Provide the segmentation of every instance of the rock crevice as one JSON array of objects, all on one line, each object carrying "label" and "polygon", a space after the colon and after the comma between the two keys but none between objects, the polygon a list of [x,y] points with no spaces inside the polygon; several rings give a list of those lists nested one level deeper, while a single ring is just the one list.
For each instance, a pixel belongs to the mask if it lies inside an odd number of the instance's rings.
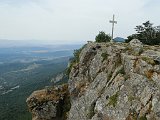
[{"label": "rock crevice", "polygon": [[[139,41],[135,39],[129,43],[88,43],[82,50],[80,54],[78,63],[75,63],[71,70],[67,87],[63,85],[59,88],[56,87],[50,91],[49,95],[41,91],[33,93],[27,100],[28,105],[31,112],[33,116],[33,120],[54,120],[58,119],[77,120],[160,120],[160,64],[159,60],[160,56],[160,46],[148,46],[144,45]],[[37,97],[40,93],[42,97]],[[66,111],[64,106],[68,106]]]}]

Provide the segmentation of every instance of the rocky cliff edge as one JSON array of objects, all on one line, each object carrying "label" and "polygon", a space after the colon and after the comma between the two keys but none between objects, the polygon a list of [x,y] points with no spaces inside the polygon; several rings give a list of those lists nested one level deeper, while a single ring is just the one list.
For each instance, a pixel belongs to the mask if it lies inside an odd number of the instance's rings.
[{"label": "rocky cliff edge", "polygon": [[60,86],[53,87],[49,90],[46,89],[34,92],[27,100],[27,102],[29,109],[32,114],[34,120],[99,120],[160,120],[160,46],[150,46],[144,45],[139,41],[135,39],[128,43],[94,43],[90,42],[84,46],[80,53],[78,62],[73,63],[70,72],[68,84]]}]

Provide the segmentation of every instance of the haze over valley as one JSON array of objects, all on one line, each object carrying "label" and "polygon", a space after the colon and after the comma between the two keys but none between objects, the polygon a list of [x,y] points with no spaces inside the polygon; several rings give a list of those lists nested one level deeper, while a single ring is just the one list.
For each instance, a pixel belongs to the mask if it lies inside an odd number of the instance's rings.
[{"label": "haze over valley", "polygon": [[39,44],[41,45],[32,44],[28,45],[30,44],[25,45],[25,43],[22,44],[18,43],[17,44],[12,42],[6,41],[8,42],[0,46],[0,101],[0,120],[30,120],[31,116],[28,112],[25,101],[26,101],[26,99],[34,90],[41,89],[52,84],[51,81],[58,74],[60,74],[64,72],[68,64],[68,59],[72,56],[73,52],[73,50],[80,47],[82,45],[47,45]]}]

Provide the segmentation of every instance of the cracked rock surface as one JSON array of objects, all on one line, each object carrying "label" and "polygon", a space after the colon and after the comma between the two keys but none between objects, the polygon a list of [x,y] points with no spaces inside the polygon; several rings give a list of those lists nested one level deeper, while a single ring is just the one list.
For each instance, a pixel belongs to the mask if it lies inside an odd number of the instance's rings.
[{"label": "cracked rock surface", "polygon": [[[159,46],[146,46],[137,40],[132,40],[129,44],[121,43],[91,43],[87,44],[85,48],[81,51],[79,63],[73,68],[70,74],[69,86],[71,95],[73,91],[77,90],[77,94],[71,97],[71,108],[69,112],[68,120],[160,120],[160,66],[159,62],[160,52]],[[85,90],[81,91],[82,88],[78,88],[78,84],[81,82],[86,84],[83,86],[79,86],[85,88]],[[77,75],[73,76],[75,68],[79,71]],[[103,54],[106,54],[104,59]]]},{"label": "cracked rock surface", "polygon": [[[67,90],[70,97],[70,106],[65,119],[68,120],[160,120],[160,59],[160,46],[152,46],[144,45],[140,42],[135,39],[128,43],[88,43],[82,50],[79,57],[79,62],[75,63],[72,68],[69,77],[68,85]],[[64,98],[65,95],[57,98],[49,99],[44,102],[39,102],[42,104],[36,104],[32,98],[36,97],[37,101],[39,98],[34,93],[27,99],[29,107],[34,117],[32,118],[38,118],[32,120],[57,120],[57,107],[60,100]],[[43,118],[41,119],[36,117],[41,112],[42,111]],[[39,106],[46,109],[44,110],[40,110],[36,107]],[[44,117],[46,114],[53,117]],[[60,92],[57,91],[53,93],[55,95]],[[32,112],[36,110],[35,114]]]}]

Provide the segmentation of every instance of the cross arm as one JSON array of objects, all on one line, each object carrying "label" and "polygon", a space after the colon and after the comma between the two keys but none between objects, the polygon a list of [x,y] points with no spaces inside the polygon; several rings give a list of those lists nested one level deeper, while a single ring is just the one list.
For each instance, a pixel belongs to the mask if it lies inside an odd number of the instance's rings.
[{"label": "cross arm", "polygon": [[110,21],[108,22],[113,23],[117,24],[117,21]]}]

